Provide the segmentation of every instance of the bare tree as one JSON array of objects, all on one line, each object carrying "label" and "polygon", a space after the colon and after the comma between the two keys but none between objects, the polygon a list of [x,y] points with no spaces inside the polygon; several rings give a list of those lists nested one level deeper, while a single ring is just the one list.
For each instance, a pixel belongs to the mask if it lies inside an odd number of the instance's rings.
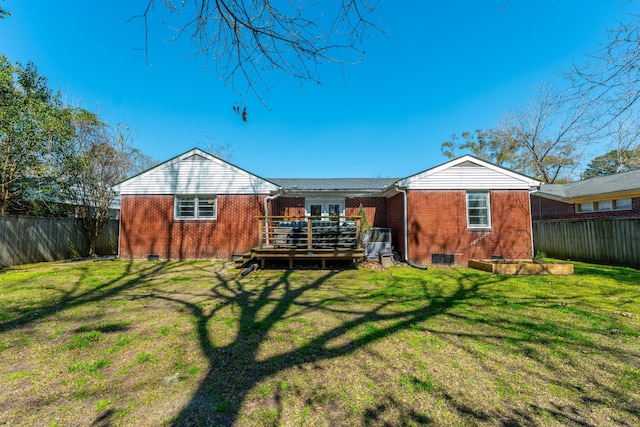
[{"label": "bare tree", "polygon": [[637,168],[639,163],[638,154],[640,151],[640,118],[630,110],[620,115],[612,124],[613,126],[612,144],[616,154],[617,164],[616,173]]},{"label": "bare tree", "polygon": [[67,154],[62,169],[62,192],[66,200],[78,206],[79,210],[78,215],[81,220],[89,245],[89,256],[94,256],[96,243],[101,232],[110,217],[110,212],[114,207],[116,195],[112,187],[126,178],[128,174],[136,165],[140,152],[130,147],[123,133],[98,120],[97,116],[87,112],[76,121],[76,139],[72,150]]},{"label": "bare tree", "polygon": [[590,140],[589,132],[591,117],[585,112],[583,104],[575,103],[563,94],[557,93],[548,85],[540,85],[537,89],[536,97],[519,109],[505,112],[504,116],[495,128],[486,131],[462,132],[462,142],[455,135],[441,147],[444,154],[450,157],[455,157],[455,150],[469,151],[477,157],[534,177],[546,183],[551,183],[567,179],[573,172],[583,154],[584,149]]},{"label": "bare tree", "polygon": [[546,183],[553,183],[559,180],[566,180],[572,175],[590,140],[591,117],[585,110],[585,104],[576,103],[569,97],[562,93],[555,92],[551,86],[546,84],[538,86],[535,98],[518,111],[506,111],[500,127],[511,136],[511,138],[519,148],[518,154],[513,163],[515,169],[534,176]]},{"label": "bare tree", "polygon": [[[270,0],[196,0],[186,1],[164,0],[164,5],[178,23],[176,38],[188,36],[197,49],[197,53],[204,55],[214,63],[219,76],[235,87],[237,74],[247,84],[247,88],[259,97],[256,86],[270,87],[263,77],[264,71],[279,70],[300,81],[320,82],[318,65],[329,62],[357,62],[363,52],[362,41],[369,28],[378,28],[368,19],[377,8],[377,0],[300,1],[294,0],[278,2]],[[138,17],[143,19],[145,27],[145,51],[148,51],[148,21],[156,6],[156,0],[148,0],[146,8]],[[354,59],[348,59],[354,52],[359,56]]]},{"label": "bare tree", "polygon": [[608,31],[608,40],[591,58],[587,63],[574,66],[572,72],[568,73],[576,98],[580,98],[598,112],[600,119],[599,124],[601,128],[606,127],[622,115],[636,107],[640,98],[640,15],[632,15],[629,23],[621,23],[617,29]]}]

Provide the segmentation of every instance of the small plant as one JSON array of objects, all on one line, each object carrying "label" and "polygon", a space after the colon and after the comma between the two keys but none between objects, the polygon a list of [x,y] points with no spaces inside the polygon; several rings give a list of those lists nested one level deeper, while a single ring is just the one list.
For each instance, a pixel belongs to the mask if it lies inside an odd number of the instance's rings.
[{"label": "small plant", "polygon": [[92,346],[99,340],[100,336],[100,332],[96,331],[87,331],[89,332],[84,332],[77,335],[73,337],[72,341],[67,348],[71,349],[76,349],[87,348]]},{"label": "small plant", "polygon": [[96,404],[96,411],[100,412],[108,408],[108,407],[111,403],[111,400],[107,399],[100,399]]},{"label": "small plant", "polygon": [[95,374],[101,369],[109,365],[109,362],[105,359],[100,359],[93,362],[79,362],[75,363],[68,368],[68,372],[81,372],[89,374]]},{"label": "small plant", "polygon": [[545,252],[543,251],[536,251],[534,258],[534,262],[538,263],[543,262],[543,261],[547,256]]},{"label": "small plant", "polygon": [[361,232],[363,233],[370,229],[372,226],[368,220],[367,215],[362,203],[360,203],[357,213],[357,216],[361,217]]},{"label": "small plant", "polygon": [[157,359],[152,355],[148,353],[139,353],[136,359],[138,363],[143,363],[156,361]]},{"label": "small plant", "polygon": [[367,242],[365,242],[367,232],[372,226],[368,220],[367,215],[362,203],[360,203],[357,214],[357,216],[361,217],[360,230],[360,244],[363,245]]}]

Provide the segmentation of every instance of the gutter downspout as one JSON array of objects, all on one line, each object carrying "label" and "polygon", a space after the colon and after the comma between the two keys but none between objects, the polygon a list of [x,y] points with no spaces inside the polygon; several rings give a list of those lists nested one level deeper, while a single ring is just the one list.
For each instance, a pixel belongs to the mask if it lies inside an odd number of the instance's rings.
[{"label": "gutter downspout", "polygon": [[410,266],[419,269],[426,270],[426,267],[424,266],[412,263],[408,258],[408,234],[407,195],[406,189],[401,189],[397,183],[395,183],[395,189],[403,194],[403,227],[404,231],[403,235],[404,251],[404,262]]},{"label": "gutter downspout", "polygon": [[117,250],[117,258],[120,259],[120,242],[122,230],[122,196],[121,194],[119,195],[120,199],[120,208],[118,212],[118,231]]},{"label": "gutter downspout", "polygon": [[[532,253],[532,259],[535,258],[535,248],[533,232],[533,217],[531,212],[532,208],[531,201],[531,195],[539,191],[541,186],[537,186],[535,190],[530,190],[529,193],[530,215],[530,219],[529,223],[530,223],[531,246],[532,250],[531,255]],[[539,220],[542,220],[541,209],[541,203],[540,196],[536,196],[538,197],[538,201],[539,207],[538,205],[539,215]]]},{"label": "gutter downspout", "polygon": [[[275,195],[265,197],[264,202],[264,207],[265,217],[269,217],[268,206],[268,202],[277,198],[282,195],[283,191],[282,187],[279,187],[278,191]],[[268,218],[266,218],[265,225],[265,229],[266,239],[265,239],[267,246],[269,243],[269,222]]]}]

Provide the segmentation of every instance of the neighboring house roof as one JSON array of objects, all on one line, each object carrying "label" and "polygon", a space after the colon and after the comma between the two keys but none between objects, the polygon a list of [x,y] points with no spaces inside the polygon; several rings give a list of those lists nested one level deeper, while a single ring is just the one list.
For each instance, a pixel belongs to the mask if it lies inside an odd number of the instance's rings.
[{"label": "neighboring house roof", "polygon": [[535,195],[551,199],[568,202],[579,202],[583,200],[591,200],[604,197],[623,196],[629,197],[640,196],[640,170],[636,170],[574,182],[563,184],[543,184]]},{"label": "neighboring house roof", "polygon": [[194,193],[205,194],[265,194],[274,193],[279,190],[279,186],[217,157],[195,148],[158,165],[115,186],[114,190],[120,194],[190,194]]},{"label": "neighboring house roof", "polygon": [[469,155],[465,155],[440,165],[408,177],[398,181],[398,185],[403,188],[424,190],[425,189],[529,189],[538,187],[541,182]]},{"label": "neighboring house roof", "polygon": [[307,194],[316,193],[324,195],[328,193],[337,193],[355,195],[371,195],[384,192],[390,186],[396,182],[399,178],[269,178],[269,180],[281,186],[285,195]]}]

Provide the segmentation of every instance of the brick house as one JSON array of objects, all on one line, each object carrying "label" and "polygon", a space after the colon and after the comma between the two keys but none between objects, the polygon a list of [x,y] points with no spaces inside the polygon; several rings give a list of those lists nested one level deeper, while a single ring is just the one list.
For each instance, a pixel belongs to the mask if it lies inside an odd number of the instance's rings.
[{"label": "brick house", "polygon": [[[470,156],[464,156],[405,178],[318,179],[262,178],[196,148],[150,169],[115,186],[121,197],[121,211],[119,256],[123,258],[146,258],[153,253],[163,259],[229,258],[247,252],[259,245],[274,249],[274,233],[286,228],[308,236],[308,249],[297,251],[304,256],[328,256],[328,249],[311,249],[312,227],[324,230],[318,239],[358,227],[351,222],[362,205],[372,226],[391,228],[394,248],[403,258],[417,263],[430,264],[444,255],[451,256],[455,263],[464,265],[471,258],[489,258],[495,254],[510,259],[529,259],[533,256],[529,194],[540,182]],[[349,250],[350,257],[360,253]],[[297,250],[291,245],[288,254]]]},{"label": "brick house", "polygon": [[531,195],[532,217],[534,221],[555,220],[608,219],[640,216],[640,170],[626,172],[564,184],[542,184],[540,189]]}]

